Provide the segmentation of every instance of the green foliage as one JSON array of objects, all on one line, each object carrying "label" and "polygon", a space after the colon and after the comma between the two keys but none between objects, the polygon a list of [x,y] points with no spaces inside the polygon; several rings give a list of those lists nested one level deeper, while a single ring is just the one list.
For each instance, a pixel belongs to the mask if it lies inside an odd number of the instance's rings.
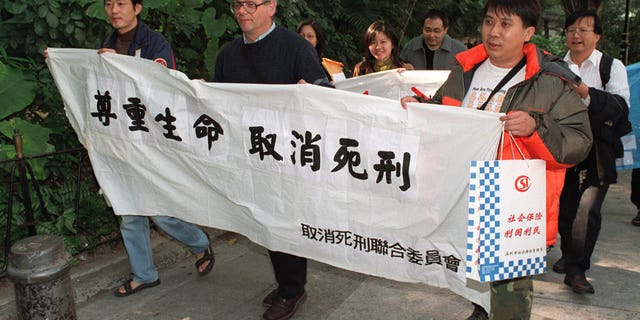
[{"label": "green foliage", "polygon": [[51,214],[52,220],[38,224],[38,232],[59,235],[63,237],[67,250],[73,255],[81,250],[94,248],[98,240],[117,231],[118,224],[111,210],[106,204],[102,196],[96,192],[91,190],[92,184],[88,181],[82,182],[80,186],[80,200],[77,215],[75,209],[76,186],[75,181],[67,180],[55,188],[48,186],[42,187],[42,193],[47,211]]},{"label": "green foliage", "polygon": [[35,89],[36,83],[25,74],[18,69],[16,69],[0,61],[0,104],[2,107],[0,110],[0,121],[6,118],[10,115],[21,110],[32,102],[35,96]]},{"label": "green foliage", "polygon": [[[19,117],[14,117],[15,114],[23,110],[34,100],[35,94],[36,82],[30,74],[23,72],[20,68],[23,66],[26,59],[7,59],[11,65],[3,63],[0,59],[0,105],[4,107],[0,111],[0,160],[4,160],[14,158],[16,153],[13,143],[14,132],[18,132],[22,137],[23,143],[23,153],[27,156],[34,155],[46,151],[52,151],[54,147],[47,143],[49,139],[49,130],[39,125],[28,122]],[[44,166],[47,160],[38,160],[33,162],[34,174],[40,178],[44,178]],[[0,165],[3,170],[10,170],[10,165],[8,164]]]},{"label": "green foliage", "polygon": [[[40,125],[31,123],[19,118],[15,118],[10,121],[6,121],[0,122],[0,132],[4,137],[12,138],[15,129],[20,133],[23,145],[23,152],[25,156],[36,155],[45,152],[52,152],[55,147],[48,143],[49,139],[50,130]],[[48,159],[43,158],[39,159],[34,159],[30,161],[36,179],[42,179],[46,178],[45,167]],[[12,159],[16,157],[16,152],[12,145],[6,145],[5,148],[0,149],[0,159]],[[1,167],[8,171],[8,165]]]},{"label": "green foliage", "polygon": [[[617,58],[621,58],[621,44],[623,40],[624,30],[624,20],[625,0],[611,0],[608,5],[604,6],[602,12],[604,35],[601,39],[598,47],[603,51]],[[640,47],[638,47],[640,40],[640,0],[632,0],[630,7],[629,34],[630,45],[629,60],[629,65],[640,60]]]},{"label": "green foliage", "polygon": [[[190,78],[212,79],[215,60],[223,39],[227,33],[236,29],[235,20],[231,16],[217,14],[228,7],[211,0],[191,0],[189,1],[170,1],[165,5],[157,5],[142,15],[142,19],[152,27],[163,33],[174,49],[177,61],[178,69],[186,73]],[[145,8],[148,2],[145,1]]]},{"label": "green foliage", "polygon": [[[41,54],[46,47],[95,47],[98,41],[109,29],[102,19],[95,19],[83,12],[88,5],[103,1],[71,0],[30,0],[6,1],[0,0],[0,64],[0,140],[0,160],[13,159],[16,153],[13,144],[14,129],[18,130],[22,140],[24,156],[29,157],[43,153],[77,147],[79,143],[65,116],[61,99]],[[70,252],[77,252],[82,242],[77,239],[87,238],[74,227],[85,218],[75,217],[73,203],[57,204],[52,193],[65,191],[71,187],[60,187],[64,182],[73,184],[77,160],[69,156],[60,156],[56,158],[40,158],[27,160],[33,169],[34,178],[38,180],[46,200],[43,209],[32,188],[30,198],[40,233],[54,233],[62,236]],[[12,219],[10,228],[12,242],[26,236],[26,230],[19,226],[25,223],[26,210],[23,205],[21,195],[10,196],[6,182],[0,188],[0,221],[1,237],[4,241],[9,198],[13,197]],[[13,162],[5,162],[0,167],[3,181],[9,181]],[[84,199],[98,199],[85,203],[94,209],[106,206],[101,196],[93,195]],[[105,226],[117,230],[113,223],[96,225],[96,230]],[[113,219],[112,213],[104,209],[101,215]],[[46,210],[52,213],[53,221],[46,221]]]},{"label": "green foliage", "polygon": [[0,39],[8,53],[13,56],[20,56],[19,52],[28,57],[36,57],[47,47],[95,47],[95,35],[104,34],[108,27],[84,13],[86,1],[58,0],[19,0],[17,1],[3,1],[4,10],[0,13],[4,24],[0,30]]},{"label": "green foliage", "polygon": [[[106,204],[102,196],[93,190],[94,187],[90,180],[80,183],[80,199],[77,214],[75,209],[76,185],[74,179],[70,179],[59,184],[50,183],[39,186],[44,204],[40,203],[36,193],[32,190],[30,199],[33,206],[33,214],[37,223],[36,230],[38,234],[54,234],[62,237],[67,251],[71,254],[75,254],[82,250],[92,249],[104,238],[111,235],[118,230],[118,223],[112,211]],[[20,195],[15,195],[13,200],[11,234],[12,243],[27,236],[27,230],[21,227],[26,221],[26,211]],[[8,211],[8,198],[7,190],[0,188],[0,222],[2,226],[0,236],[4,242],[4,234]]]},{"label": "green foliage", "polygon": [[535,44],[541,48],[555,55],[562,57],[566,51],[565,39],[561,36],[557,35],[547,38],[543,36],[537,34],[532,37],[531,42]]}]

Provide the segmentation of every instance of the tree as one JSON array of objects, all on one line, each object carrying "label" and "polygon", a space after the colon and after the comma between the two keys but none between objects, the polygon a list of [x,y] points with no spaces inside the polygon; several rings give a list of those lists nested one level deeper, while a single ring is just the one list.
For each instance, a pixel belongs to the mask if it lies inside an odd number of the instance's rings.
[{"label": "tree", "polygon": [[603,0],[562,0],[566,15],[567,14],[579,10],[593,10],[600,14],[602,8],[602,4]]}]

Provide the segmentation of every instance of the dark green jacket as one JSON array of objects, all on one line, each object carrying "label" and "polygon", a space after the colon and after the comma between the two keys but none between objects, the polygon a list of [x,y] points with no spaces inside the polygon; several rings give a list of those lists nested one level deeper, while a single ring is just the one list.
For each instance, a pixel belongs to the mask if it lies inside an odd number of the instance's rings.
[{"label": "dark green jacket", "polygon": [[[564,63],[561,59],[545,53],[532,44],[525,44],[523,51],[526,57],[525,80],[515,85],[508,90],[502,104],[500,112],[506,112],[519,110],[528,112],[536,121],[537,127],[533,134],[527,137],[516,137],[516,142],[527,158],[545,160],[547,173],[547,245],[554,245],[557,232],[558,200],[563,186],[565,169],[579,163],[587,157],[592,144],[592,134],[586,107],[569,83],[575,80],[570,78],[573,73],[564,73]],[[456,55],[457,60],[447,80],[438,90],[429,102],[448,105],[459,106],[468,90],[476,68],[489,57],[482,44]],[[502,155],[510,157],[512,148],[510,139],[505,138]]]}]

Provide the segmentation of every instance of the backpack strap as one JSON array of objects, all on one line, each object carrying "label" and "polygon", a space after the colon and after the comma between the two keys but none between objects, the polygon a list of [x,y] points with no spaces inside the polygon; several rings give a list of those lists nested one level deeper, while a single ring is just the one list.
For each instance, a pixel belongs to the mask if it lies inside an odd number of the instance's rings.
[{"label": "backpack strap", "polygon": [[602,84],[604,90],[606,88],[606,84],[609,82],[610,78],[611,67],[613,62],[613,57],[603,53],[603,54],[600,61],[599,70],[600,77]]}]

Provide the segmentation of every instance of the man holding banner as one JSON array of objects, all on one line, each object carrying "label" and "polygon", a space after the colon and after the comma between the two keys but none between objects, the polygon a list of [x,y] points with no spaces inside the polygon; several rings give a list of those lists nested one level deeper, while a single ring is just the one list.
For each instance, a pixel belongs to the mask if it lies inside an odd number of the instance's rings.
[{"label": "man holding banner", "polygon": [[[508,113],[500,118],[504,123],[505,134],[513,135],[515,143],[523,152],[526,158],[546,160],[547,247],[556,242],[558,211],[558,199],[563,186],[565,169],[582,161],[588,154],[593,139],[586,108],[568,80],[576,78],[558,59],[544,53],[529,41],[533,35],[541,14],[541,6],[538,1],[524,0],[489,0],[485,8],[485,15],[482,26],[482,44],[458,54],[449,78],[430,100],[425,101],[416,97],[405,97],[401,99],[403,107],[409,102],[426,102]],[[491,282],[491,319],[528,319],[531,313],[533,286],[531,277]],[[474,313],[467,319],[487,319],[490,315],[480,306],[475,304]],[[509,158],[515,148],[511,139],[505,138],[502,146],[503,155]]]},{"label": "man holding banner", "polygon": [[[309,82],[316,84],[325,84],[329,83],[315,50],[308,41],[296,34],[282,27],[276,27],[273,19],[277,6],[277,0],[268,0],[258,3],[251,1],[234,1],[230,7],[244,35],[227,45],[220,53],[216,62],[214,82],[278,84],[292,84]],[[278,287],[263,299],[263,305],[268,308],[262,316],[265,320],[288,319],[293,316],[298,308],[306,298],[305,286],[306,282],[307,262],[306,258],[269,250],[269,254],[273,267]]]},{"label": "man holding banner", "polygon": [[[196,267],[198,275],[204,275],[210,272],[214,263],[214,256],[208,236],[197,226],[174,217],[164,216],[122,215],[120,228],[129,259],[133,278],[125,281],[114,293],[116,297],[124,297],[160,284],[157,269],[153,262],[148,218],[152,219],[157,226],[169,235],[187,246],[196,256]],[[170,45],[161,34],[152,30],[138,19],[138,14],[142,11],[143,1],[139,0],[118,1],[107,0],[104,2],[106,16],[114,31],[102,40],[98,53],[115,53],[135,56],[154,61],[175,70],[175,59]]]}]

